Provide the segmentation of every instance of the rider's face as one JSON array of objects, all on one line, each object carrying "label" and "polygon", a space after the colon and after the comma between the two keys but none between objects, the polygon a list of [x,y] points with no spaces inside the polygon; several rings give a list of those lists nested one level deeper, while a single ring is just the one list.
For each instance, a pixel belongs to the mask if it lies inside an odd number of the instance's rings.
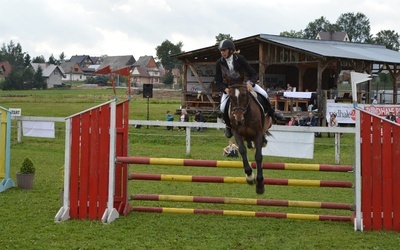
[{"label": "rider's face", "polygon": [[229,56],[229,49],[220,49],[221,56],[225,58],[228,58]]}]

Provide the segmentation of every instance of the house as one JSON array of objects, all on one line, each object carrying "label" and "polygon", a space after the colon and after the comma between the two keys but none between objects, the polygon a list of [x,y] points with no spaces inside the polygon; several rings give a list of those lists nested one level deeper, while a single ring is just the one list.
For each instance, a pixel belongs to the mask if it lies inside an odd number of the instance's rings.
[{"label": "house", "polygon": [[45,79],[47,86],[47,88],[53,88],[58,85],[61,86],[64,75],[65,75],[63,69],[59,66],[53,64],[41,63],[30,63],[30,66],[35,73],[37,71],[39,67],[41,68],[43,72],[42,74]]},{"label": "house", "polygon": [[78,64],[81,68],[83,70],[87,68],[94,63],[90,56],[88,55],[75,55],[70,58],[69,62],[74,62],[78,63]]},{"label": "house", "polygon": [[124,56],[108,56],[104,58],[102,63],[100,65],[97,70],[100,70],[108,66],[110,66],[111,71],[114,71],[125,68],[128,66],[132,66],[136,61],[135,58],[131,55],[126,55]]},{"label": "house", "polygon": [[335,32],[331,31],[333,32],[319,32],[316,37],[317,40],[335,41],[341,41],[350,42],[350,40],[348,34],[345,32]]},{"label": "house", "polygon": [[5,62],[0,62],[0,78],[6,78],[11,71],[12,68],[11,67],[10,63],[7,61],[3,61]]},{"label": "house", "polygon": [[69,61],[70,62],[65,62],[60,65],[60,66],[63,70],[65,74],[63,80],[66,81],[82,81],[86,80],[86,78],[85,74],[77,62]]},{"label": "house", "polygon": [[133,82],[135,86],[143,84],[156,84],[161,83],[162,72],[159,68],[153,56],[149,56],[145,55],[147,56],[141,56],[133,65],[133,69],[131,74],[133,79]]},{"label": "house", "polygon": [[180,82],[181,73],[180,75],[180,70],[178,68],[174,68],[173,70],[172,68],[172,73],[174,78],[173,79],[173,85],[178,85],[182,82]]}]

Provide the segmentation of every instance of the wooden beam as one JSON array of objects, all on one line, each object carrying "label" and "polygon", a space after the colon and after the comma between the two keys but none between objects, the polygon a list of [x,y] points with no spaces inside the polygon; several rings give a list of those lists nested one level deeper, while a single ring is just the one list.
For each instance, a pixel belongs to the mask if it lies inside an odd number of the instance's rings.
[{"label": "wooden beam", "polygon": [[[207,89],[203,82],[197,73],[195,69],[191,63],[186,59],[185,61],[194,75],[195,77],[196,78],[203,88],[205,90]],[[216,105],[213,99],[209,93],[206,93],[206,96],[210,102],[213,106],[214,109],[216,106]]]}]

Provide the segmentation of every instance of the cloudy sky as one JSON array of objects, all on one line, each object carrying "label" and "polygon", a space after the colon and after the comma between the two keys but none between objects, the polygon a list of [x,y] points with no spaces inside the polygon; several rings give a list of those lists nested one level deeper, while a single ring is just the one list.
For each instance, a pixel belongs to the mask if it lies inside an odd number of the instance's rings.
[{"label": "cloudy sky", "polygon": [[174,43],[183,42],[183,51],[189,51],[213,45],[216,37],[219,33],[230,34],[235,40],[258,34],[268,34],[279,35],[281,31],[304,30],[308,23],[323,16],[334,24],[341,14],[362,12],[370,20],[371,32],[374,35],[381,30],[394,30],[400,34],[400,16],[397,9],[398,0],[284,0],[280,1],[264,0],[0,0],[1,7],[0,22],[0,43],[8,45],[12,41],[21,45],[23,51],[29,53],[31,57],[43,55],[47,59],[52,53],[56,59],[63,51],[67,59],[74,55],[102,56],[132,55],[137,59],[143,55],[156,55],[155,48],[167,39]]}]

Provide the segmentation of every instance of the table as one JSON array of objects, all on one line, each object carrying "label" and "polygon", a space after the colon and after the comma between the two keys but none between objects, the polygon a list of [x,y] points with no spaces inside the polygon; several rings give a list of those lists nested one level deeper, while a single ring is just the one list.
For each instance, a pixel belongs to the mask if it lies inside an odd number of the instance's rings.
[{"label": "table", "polygon": [[[270,102],[273,107],[275,107],[275,110],[279,110],[280,103],[283,103],[283,110],[280,111],[284,111],[286,112],[293,111],[299,111],[299,106],[302,104],[304,104],[306,108],[306,109],[302,111],[306,111],[308,107],[308,104],[309,100],[307,99],[298,99],[276,98],[270,98]],[[295,107],[296,109],[293,108]]]}]

